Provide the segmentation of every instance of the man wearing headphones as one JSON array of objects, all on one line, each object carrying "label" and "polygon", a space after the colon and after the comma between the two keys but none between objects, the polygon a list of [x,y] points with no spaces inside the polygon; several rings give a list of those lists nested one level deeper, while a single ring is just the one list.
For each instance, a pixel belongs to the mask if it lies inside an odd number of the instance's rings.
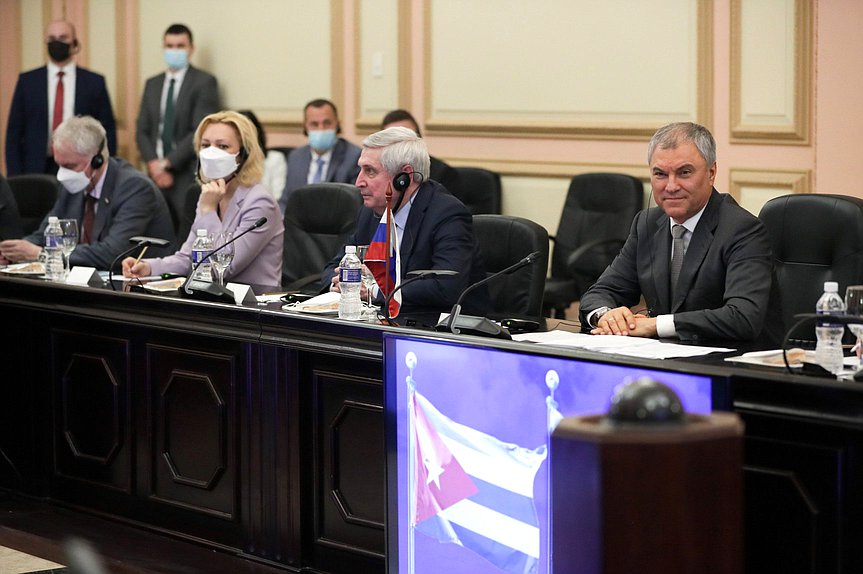
[{"label": "man wearing headphones", "polygon": [[[79,224],[79,243],[70,256],[70,264],[107,269],[116,256],[128,247],[129,238],[140,235],[166,239],[173,244],[174,236],[169,213],[164,199],[150,180],[122,159],[109,157],[105,130],[96,119],[86,116],[70,118],[58,126],[52,137],[54,156],[59,166],[56,176],[61,185],[56,202],[37,230],[23,239],[0,241],[0,263],[36,260],[44,244],[44,232],[50,215],[62,219],[76,219]],[[173,251],[172,244],[149,252],[166,254]]]},{"label": "man wearing headphones", "polygon": [[111,155],[116,154],[116,135],[115,122],[104,77],[76,65],[74,57],[80,50],[74,26],[67,21],[54,21],[49,24],[44,35],[49,59],[47,65],[21,74],[17,82],[10,109],[5,149],[7,177],[28,173],[56,173],[57,169],[49,143],[52,133],[62,121],[76,115],[92,115],[103,125],[107,134],[107,145]]},{"label": "man wearing headphones", "polygon": [[316,99],[305,105],[304,112],[304,134],[308,136],[309,144],[292,151],[288,158],[286,185],[279,200],[281,211],[285,212],[289,196],[293,190],[308,184],[327,182],[354,183],[359,172],[357,165],[361,149],[338,135],[341,131],[335,104],[327,99]]},{"label": "man wearing headphones", "polygon": [[[433,277],[406,285],[402,291],[401,315],[429,314],[433,325],[438,313],[450,311],[464,289],[485,277],[480,251],[472,229],[472,217],[464,205],[437,182],[424,178],[429,171],[430,161],[425,141],[409,128],[392,127],[373,134],[364,140],[359,163],[360,173],[356,181],[363,199],[355,233],[349,240],[349,245],[369,245],[386,207],[386,191],[392,186],[392,212],[400,247],[401,275],[404,279],[410,271],[424,269],[452,270],[459,272],[456,276]],[[484,287],[472,291],[462,304],[465,314],[484,315],[491,309],[488,291]],[[336,269],[345,252],[343,248],[329,263],[322,275],[322,287],[338,291],[339,278]],[[382,304],[383,298],[377,293],[377,301]]]}]

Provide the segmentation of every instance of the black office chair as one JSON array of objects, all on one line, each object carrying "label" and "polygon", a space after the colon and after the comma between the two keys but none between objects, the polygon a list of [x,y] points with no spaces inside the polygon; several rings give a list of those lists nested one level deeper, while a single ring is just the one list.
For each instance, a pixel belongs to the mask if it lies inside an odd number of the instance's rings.
[{"label": "black office chair", "polygon": [[454,193],[472,214],[501,214],[501,182],[499,174],[482,168],[472,167],[456,167],[460,182],[460,190]]},{"label": "black office chair", "polygon": [[187,187],[182,214],[173,211],[171,202],[167,202],[170,211],[174,222],[177,241],[178,245],[182,245],[186,240],[191,231],[191,227],[195,220],[197,205],[201,191],[201,185],[195,181]]},{"label": "black office chair", "polygon": [[321,274],[325,266],[347,241],[355,229],[357,216],[362,200],[358,189],[353,185],[341,183],[321,183],[305,185],[293,191],[288,200],[284,217],[285,224],[282,283],[286,289],[314,293],[318,291]]},{"label": "black office chair", "polygon": [[[839,294],[844,298],[846,286],[863,283],[863,199],[849,196],[822,194],[792,194],[771,199],[762,207],[759,217],[766,227],[772,243],[775,275],[777,281],[785,331],[794,324],[794,314],[813,313],[825,281],[839,282]],[[791,338],[803,343],[814,339],[813,326],[808,325],[791,334]]]},{"label": "black office chair", "polygon": [[598,278],[618,253],[628,235],[633,218],[644,206],[644,188],[641,181],[629,175],[612,173],[588,173],[572,177],[556,235],[552,237],[553,245],[550,277],[546,281],[544,303],[546,315],[564,317],[566,309],[582,295]]},{"label": "black office chair", "polygon": [[53,206],[57,198],[58,182],[55,176],[47,174],[25,174],[11,177],[7,180],[15,198],[20,216],[23,233],[27,235],[35,231]]},{"label": "black office chair", "polygon": [[473,217],[474,233],[480,246],[486,273],[490,275],[516,263],[534,251],[542,253],[539,259],[527,267],[496,279],[488,284],[492,302],[491,318],[516,318],[540,321],[542,317],[542,301],[548,264],[549,244],[547,231],[537,223],[523,218],[503,215],[481,214]]}]

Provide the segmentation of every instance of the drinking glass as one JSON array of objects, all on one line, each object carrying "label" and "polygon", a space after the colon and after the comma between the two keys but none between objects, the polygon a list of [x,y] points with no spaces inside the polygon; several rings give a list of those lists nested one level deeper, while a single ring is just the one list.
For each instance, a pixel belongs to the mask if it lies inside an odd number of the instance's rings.
[{"label": "drinking glass", "polygon": [[[216,274],[217,280],[220,285],[224,286],[224,274],[226,270],[230,265],[234,257],[234,244],[231,242],[233,238],[233,233],[228,231],[217,234],[213,234],[213,248],[214,252],[212,266]],[[222,249],[215,251],[224,245]]]},{"label": "drinking glass", "polygon": [[62,239],[61,243],[64,256],[64,272],[67,276],[71,269],[69,258],[76,247],[78,243],[78,222],[74,219],[60,219],[59,222],[62,234]]},{"label": "drinking glass", "polygon": [[356,253],[360,261],[364,263],[362,277],[362,283],[366,286],[367,292],[366,310],[372,310],[373,315],[376,315],[372,309],[372,288],[376,283],[374,276],[365,264],[365,256],[369,246],[367,245],[361,245],[356,248],[357,249]]},{"label": "drinking glass", "polygon": [[[860,317],[860,323],[849,323],[848,328],[857,338],[857,356],[859,361],[861,357],[861,346],[863,343],[863,285],[853,285],[847,287],[845,297],[846,315]],[[863,366],[863,361],[858,367]]]}]

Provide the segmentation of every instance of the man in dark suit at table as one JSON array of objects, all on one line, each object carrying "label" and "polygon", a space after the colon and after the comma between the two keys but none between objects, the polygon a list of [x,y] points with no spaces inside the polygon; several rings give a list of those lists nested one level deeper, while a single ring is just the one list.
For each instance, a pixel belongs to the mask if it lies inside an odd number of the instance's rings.
[{"label": "man in dark suit at table", "polygon": [[[0,241],[0,263],[36,260],[44,244],[44,234],[49,215],[62,219],[76,219],[79,223],[79,243],[70,256],[70,264],[107,269],[116,256],[129,247],[129,239],[139,234],[174,241],[170,217],[163,197],[148,178],[122,159],[108,157],[105,129],[93,118],[86,116],[71,118],[62,123],[53,134],[52,141],[56,159],[60,166],[57,177],[61,185],[56,202],[37,230],[23,239]],[[173,252],[173,245],[160,248],[150,248],[148,254],[168,254]]]},{"label": "man in dark suit at table", "polygon": [[288,158],[286,185],[279,200],[279,204],[284,214],[288,199],[293,190],[308,184],[326,182],[354,183],[359,172],[357,164],[360,154],[360,148],[337,135],[342,131],[334,102],[324,99],[316,99],[305,105],[304,112],[304,134],[309,138],[309,144],[292,151]]},{"label": "man in dark suit at table", "polygon": [[193,221],[184,215],[187,190],[194,181],[197,156],[193,147],[193,135],[200,121],[206,116],[220,110],[217,81],[214,76],[191,65],[189,61],[194,51],[192,31],[183,24],[173,24],[167,28],[163,38],[164,60],[167,67],[166,71],[148,79],[145,86],[136,125],[136,140],[142,159],[147,163],[147,172],[164,194],[173,212],[178,238],[183,242]]},{"label": "man in dark suit at table", "polygon": [[[464,289],[485,277],[480,251],[473,232],[471,215],[460,201],[450,194],[437,182],[424,179],[430,164],[425,141],[408,128],[394,127],[370,135],[363,142],[363,149],[359,160],[360,174],[355,182],[361,193],[364,204],[359,213],[356,231],[349,241],[348,245],[369,245],[386,207],[386,189],[393,186],[392,203],[393,218],[400,244],[401,274],[403,282],[409,271],[424,269],[454,270],[459,272],[457,276],[435,277],[413,282],[402,289],[401,315],[434,313],[449,312]],[[464,313],[476,315],[486,315],[491,307],[488,291],[483,287],[470,293],[463,303]],[[322,287],[337,291],[339,280],[337,267],[344,254],[343,248],[329,263],[322,275]],[[392,180],[405,174],[409,181],[408,187],[400,193]],[[384,300],[377,292],[372,294],[381,304]],[[362,286],[362,296],[366,297],[366,287]]]},{"label": "man in dark suit at table", "polygon": [[[691,123],[674,123],[660,128],[649,142],[648,155],[654,199],[658,207],[645,210],[636,216],[628,238],[619,255],[581,299],[580,311],[583,328],[589,327],[594,334],[617,334],[680,339],[693,342],[722,341],[754,341],[760,345],[775,346],[781,341],[781,316],[773,273],[771,245],[764,226],[757,218],[739,206],[731,196],[718,193],[713,187],[717,169],[715,140],[705,127]],[[645,312],[632,312],[642,295],[648,308]]]},{"label": "man in dark suit at table", "polygon": [[56,173],[57,167],[49,145],[51,134],[62,121],[76,115],[89,115],[95,117],[106,129],[108,141],[108,148],[111,154],[116,154],[116,128],[110,100],[103,76],[76,65],[73,57],[81,50],[73,24],[63,21],[53,21],[46,28],[45,37],[49,57],[47,65],[21,74],[18,79],[11,104],[6,137],[6,168],[8,177],[28,173]]}]

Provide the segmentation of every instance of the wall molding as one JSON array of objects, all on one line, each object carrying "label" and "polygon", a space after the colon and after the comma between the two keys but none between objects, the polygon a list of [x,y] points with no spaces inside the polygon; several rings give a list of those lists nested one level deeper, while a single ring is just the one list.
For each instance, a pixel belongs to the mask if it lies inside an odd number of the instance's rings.
[{"label": "wall molding", "polygon": [[645,165],[606,163],[555,162],[545,161],[514,161],[473,158],[446,159],[452,167],[479,167],[493,171],[503,176],[520,177],[567,178],[581,174],[598,172],[619,173],[633,176],[645,183],[649,183],[650,177],[649,167]]},{"label": "wall molding", "polygon": [[806,193],[811,193],[812,187],[812,170],[763,170],[741,169],[730,169],[730,186],[729,193],[739,202],[742,196],[742,192],[745,187],[774,188],[778,190],[784,190],[784,193],[778,195]]},{"label": "wall molding", "polygon": [[625,141],[642,140],[651,136],[658,126],[673,121],[693,121],[706,125],[712,125],[713,93],[713,20],[714,0],[700,0],[695,4],[697,25],[696,52],[696,78],[692,84],[692,89],[696,90],[694,109],[688,117],[677,114],[667,115],[657,119],[656,114],[623,114],[626,118],[613,120],[581,118],[574,118],[561,121],[533,120],[525,113],[525,119],[501,116],[475,119],[436,117],[433,108],[433,20],[432,5],[435,0],[425,0],[423,4],[424,14],[424,37],[425,131],[430,134],[463,137],[479,137],[488,136],[498,138],[516,137],[520,138],[531,137],[543,139],[592,139]]},{"label": "wall molding", "polygon": [[[794,23],[793,37],[787,38],[785,49],[793,53],[793,70],[785,70],[793,79],[793,112],[789,122],[784,124],[767,120],[768,114],[760,123],[756,117],[744,118],[743,81],[744,54],[743,49],[743,0],[731,0],[731,39],[730,114],[731,125],[730,142],[735,143],[788,144],[806,145],[810,144],[810,118],[812,86],[813,22],[813,10],[811,0],[785,0],[794,4]],[[775,114],[768,117],[775,118]]]}]

